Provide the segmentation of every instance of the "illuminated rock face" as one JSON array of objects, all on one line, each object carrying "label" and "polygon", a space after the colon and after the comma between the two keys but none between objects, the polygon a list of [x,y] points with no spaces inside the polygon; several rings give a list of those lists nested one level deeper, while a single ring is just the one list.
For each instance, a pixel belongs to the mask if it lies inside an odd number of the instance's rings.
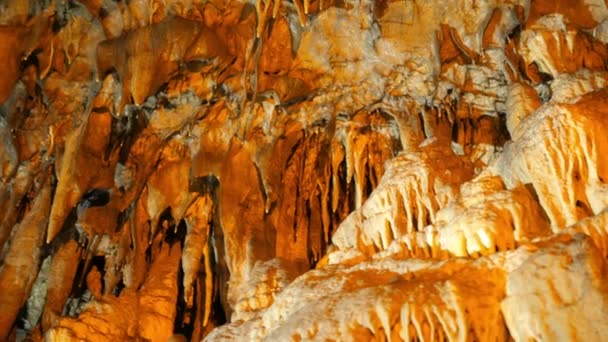
[{"label": "illuminated rock face", "polygon": [[137,0],[37,1],[8,0],[0,3],[0,179],[0,340],[224,340],[511,340],[602,340],[607,330],[608,183],[608,9],[602,1],[306,1],[278,2]]}]

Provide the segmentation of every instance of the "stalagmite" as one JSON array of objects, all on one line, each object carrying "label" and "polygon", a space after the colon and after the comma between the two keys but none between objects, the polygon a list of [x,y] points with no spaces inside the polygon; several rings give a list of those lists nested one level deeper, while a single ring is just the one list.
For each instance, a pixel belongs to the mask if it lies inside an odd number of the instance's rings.
[{"label": "stalagmite", "polygon": [[212,216],[212,210],[213,206],[212,199],[207,196],[203,196],[194,201],[186,214],[186,220],[188,227],[188,231],[184,243],[184,249],[181,262],[184,274],[183,286],[184,288],[184,300],[189,307],[193,307],[194,287],[194,282],[198,278],[201,268],[204,269],[205,285],[205,315],[208,316],[210,311],[212,287],[207,284],[212,284],[213,280],[212,272],[210,268],[209,239],[209,226]]},{"label": "stalagmite", "polygon": [[11,247],[4,258],[0,271],[0,288],[7,292],[2,296],[2,313],[0,323],[0,338],[6,339],[11,329],[12,324],[21,308],[25,303],[38,272],[41,249],[43,241],[44,227],[48,221],[51,198],[50,183],[47,172],[39,178],[40,189],[31,209],[15,229],[15,233],[11,240]]}]

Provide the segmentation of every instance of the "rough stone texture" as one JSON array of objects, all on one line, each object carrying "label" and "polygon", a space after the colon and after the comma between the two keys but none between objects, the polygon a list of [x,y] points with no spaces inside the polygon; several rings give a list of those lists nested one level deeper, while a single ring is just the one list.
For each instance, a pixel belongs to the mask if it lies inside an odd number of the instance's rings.
[{"label": "rough stone texture", "polygon": [[608,6],[601,0],[432,1],[228,0],[56,0],[32,1],[0,0],[0,321],[0,340],[170,340],[353,340],[563,340],[602,341],[607,330],[608,183]]}]

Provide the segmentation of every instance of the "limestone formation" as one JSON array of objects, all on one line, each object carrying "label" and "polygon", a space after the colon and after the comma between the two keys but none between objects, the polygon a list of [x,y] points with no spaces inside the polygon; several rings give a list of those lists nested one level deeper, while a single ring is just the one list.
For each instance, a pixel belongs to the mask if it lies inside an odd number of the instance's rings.
[{"label": "limestone formation", "polygon": [[155,341],[448,340],[453,341],[606,340],[608,318],[608,4],[595,0],[449,0],[445,1],[329,0],[129,0],[0,0],[0,341]]}]

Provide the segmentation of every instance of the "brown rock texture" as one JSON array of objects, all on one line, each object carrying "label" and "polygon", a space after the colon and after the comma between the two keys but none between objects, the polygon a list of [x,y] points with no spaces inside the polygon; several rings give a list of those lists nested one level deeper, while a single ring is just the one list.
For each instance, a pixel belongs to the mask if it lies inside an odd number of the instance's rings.
[{"label": "brown rock texture", "polygon": [[294,0],[129,0],[0,0],[0,309],[0,341],[265,341],[447,341],[604,341],[608,326],[608,4],[597,0],[372,1]]}]

